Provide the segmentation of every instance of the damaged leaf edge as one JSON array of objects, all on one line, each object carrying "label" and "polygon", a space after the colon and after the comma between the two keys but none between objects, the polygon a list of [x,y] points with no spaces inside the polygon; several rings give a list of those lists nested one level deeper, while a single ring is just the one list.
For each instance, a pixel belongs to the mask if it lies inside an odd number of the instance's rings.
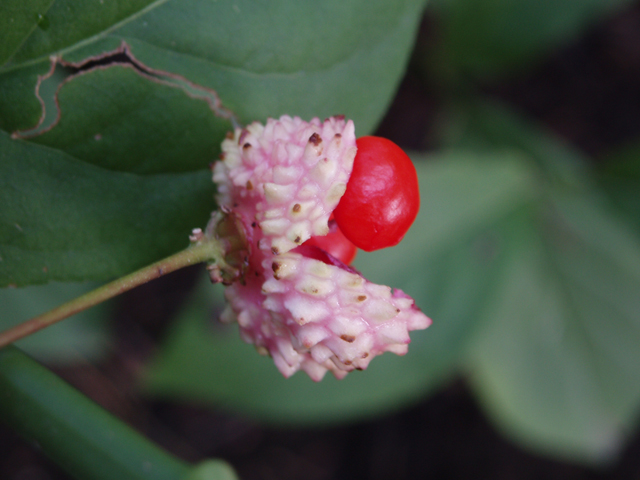
[{"label": "damaged leaf edge", "polygon": [[[129,68],[142,77],[158,84],[181,89],[189,98],[205,101],[215,116],[230,121],[234,129],[241,126],[235,114],[223,105],[218,93],[214,90],[197,84],[180,75],[170,72],[151,68],[139,61],[133,54],[129,45],[124,40],[117,49],[104,52],[99,55],[89,57],[79,62],[68,62],[60,55],[51,55],[50,60],[50,67],[47,73],[38,76],[35,88],[35,94],[41,106],[42,112],[37,124],[32,128],[14,131],[11,135],[11,139],[27,139],[36,137],[53,129],[59,123],[61,116],[61,110],[58,98],[61,88],[81,75],[100,69],[105,69],[115,67]],[[54,94],[54,99],[56,110],[55,120],[45,128],[41,128],[48,116],[45,102],[40,93],[41,84],[53,75],[58,65],[77,70],[61,81]],[[129,61],[123,61],[116,58],[123,55]],[[193,93],[184,85],[202,94]],[[108,60],[114,58],[113,62]]]}]

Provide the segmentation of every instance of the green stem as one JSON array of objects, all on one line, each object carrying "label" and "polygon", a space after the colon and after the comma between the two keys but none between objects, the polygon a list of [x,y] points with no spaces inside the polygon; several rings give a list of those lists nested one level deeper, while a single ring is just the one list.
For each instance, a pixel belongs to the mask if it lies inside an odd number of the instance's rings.
[{"label": "green stem", "polygon": [[221,261],[222,255],[222,248],[216,240],[207,238],[200,243],[192,245],[186,249],[105,285],[45,313],[22,323],[0,333],[0,349],[22,338],[73,315],[159,277],[190,265],[207,261]]}]

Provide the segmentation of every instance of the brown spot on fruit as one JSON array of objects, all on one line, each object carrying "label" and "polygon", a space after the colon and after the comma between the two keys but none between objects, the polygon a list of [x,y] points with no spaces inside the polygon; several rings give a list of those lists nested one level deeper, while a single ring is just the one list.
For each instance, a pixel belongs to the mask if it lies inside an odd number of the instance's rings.
[{"label": "brown spot on fruit", "polygon": [[243,150],[246,150],[252,147],[253,146],[249,143],[245,143],[243,146]]},{"label": "brown spot on fruit", "polygon": [[280,264],[276,262],[273,262],[272,265],[272,269],[274,273],[274,278],[279,281],[280,277],[277,273],[280,267]]},{"label": "brown spot on fruit", "polygon": [[249,190],[253,190],[253,185],[251,181],[249,179],[246,184],[246,189]]},{"label": "brown spot on fruit", "polygon": [[300,212],[301,208],[301,205],[297,203],[292,207],[292,211],[298,213],[296,212]]},{"label": "brown spot on fruit", "polygon": [[298,244],[301,242],[301,237],[299,236],[297,236],[294,240],[295,243]]},{"label": "brown spot on fruit", "polygon": [[352,343],[355,341],[355,337],[356,336],[343,334],[339,337],[346,342],[351,343]]},{"label": "brown spot on fruit", "polygon": [[360,295],[357,297],[357,301],[360,302],[362,302],[366,300],[367,298],[367,296],[365,295]]},{"label": "brown spot on fruit", "polygon": [[309,138],[309,143],[311,143],[315,146],[318,146],[322,141],[321,137],[316,133],[313,133]]},{"label": "brown spot on fruit", "polygon": [[271,251],[273,255],[278,255],[280,253],[278,248],[277,247],[273,247],[272,246]]}]

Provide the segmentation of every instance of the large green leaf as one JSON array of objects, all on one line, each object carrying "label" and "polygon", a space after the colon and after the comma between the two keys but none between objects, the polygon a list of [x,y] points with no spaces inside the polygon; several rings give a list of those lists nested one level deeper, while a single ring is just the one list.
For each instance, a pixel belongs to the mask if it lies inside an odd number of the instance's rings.
[{"label": "large green leaf", "polygon": [[[109,310],[104,304],[82,312],[63,322],[58,323],[19,341],[16,345],[39,360],[49,363],[70,363],[85,359],[94,360],[100,358],[109,344],[105,322]],[[95,288],[95,284],[53,283],[45,286],[34,286],[18,289],[0,289],[0,304],[2,308],[0,315],[0,332],[58,306]]]},{"label": "large green leaf", "polygon": [[629,4],[629,0],[439,0],[439,12],[443,25],[442,55],[444,59],[458,69],[481,76],[507,72],[522,67],[558,46],[575,39],[595,22]]},{"label": "large green leaf", "polygon": [[205,282],[180,318],[163,351],[150,368],[145,383],[147,391],[160,395],[189,398],[220,405],[271,421],[293,424],[325,423],[356,419],[405,405],[439,384],[452,369],[465,342],[477,328],[478,312],[491,289],[492,279],[500,265],[503,221],[532,199],[533,192],[528,167],[512,156],[494,156],[490,159],[463,153],[453,153],[434,162],[418,164],[423,206],[415,224],[400,245],[380,254],[360,255],[357,265],[370,280],[400,288],[415,298],[419,306],[435,320],[427,331],[412,332],[412,342],[408,356],[385,355],[376,359],[365,372],[353,372],[340,382],[329,376],[317,385],[302,373],[284,380],[270,359],[258,356],[253,348],[240,341],[236,328],[212,329],[208,323],[212,309],[214,289]]},{"label": "large green leaf", "polygon": [[[424,0],[361,0],[349,2],[330,0],[321,5],[285,0],[262,2],[243,0],[232,3],[195,0],[183,1],[147,1],[93,2],[57,1],[47,13],[48,30],[36,29],[15,55],[5,72],[29,67],[35,61],[60,52],[66,61],[77,62],[115,50],[126,41],[131,55],[148,67],[184,77],[194,83],[217,91],[224,105],[232,109],[243,123],[283,114],[299,115],[304,118],[342,113],[355,120],[360,134],[369,133],[379,120],[391,98],[408,57]],[[0,70],[0,87],[4,81],[3,70]]]},{"label": "large green leaf", "polygon": [[170,175],[140,175],[109,171],[87,164],[59,151],[10,138],[0,130],[0,285],[26,285],[54,280],[77,281],[90,279],[103,280],[131,271],[188,245],[188,234],[192,228],[204,225],[213,206],[213,189],[208,171]]},{"label": "large green leaf", "polygon": [[487,312],[488,322],[473,344],[469,361],[470,378],[488,412],[507,433],[524,444],[547,454],[593,463],[609,461],[620,451],[624,440],[632,431],[640,408],[640,296],[640,242],[598,202],[586,195],[559,196],[554,204],[535,218],[526,218],[514,227],[508,249],[510,259]]}]

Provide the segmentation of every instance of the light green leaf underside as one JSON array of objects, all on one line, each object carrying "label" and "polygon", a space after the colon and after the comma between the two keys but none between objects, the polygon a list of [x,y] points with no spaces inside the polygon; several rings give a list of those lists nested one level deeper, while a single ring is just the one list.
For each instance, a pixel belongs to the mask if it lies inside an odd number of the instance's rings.
[{"label": "light green leaf underside", "polygon": [[506,148],[532,159],[540,170],[540,204],[515,222],[507,237],[504,269],[491,296],[477,342],[471,341],[471,355],[467,368],[486,409],[505,432],[525,445],[547,454],[592,463],[608,461],[619,452],[640,408],[640,382],[636,366],[640,364],[640,306],[637,293],[640,289],[640,241],[623,215],[609,204],[592,180],[586,159],[568,145],[499,105],[479,102],[471,106],[453,131],[451,143],[483,150]]},{"label": "light green leaf underside", "polygon": [[609,461],[618,453],[635,420],[640,402],[640,351],[637,347],[640,342],[640,250],[637,238],[589,198],[560,198],[550,214],[554,216],[539,233],[526,224],[513,233],[509,262],[488,312],[488,325],[474,344],[469,362],[472,382],[489,412],[504,430],[525,444],[545,453],[593,463]]}]

